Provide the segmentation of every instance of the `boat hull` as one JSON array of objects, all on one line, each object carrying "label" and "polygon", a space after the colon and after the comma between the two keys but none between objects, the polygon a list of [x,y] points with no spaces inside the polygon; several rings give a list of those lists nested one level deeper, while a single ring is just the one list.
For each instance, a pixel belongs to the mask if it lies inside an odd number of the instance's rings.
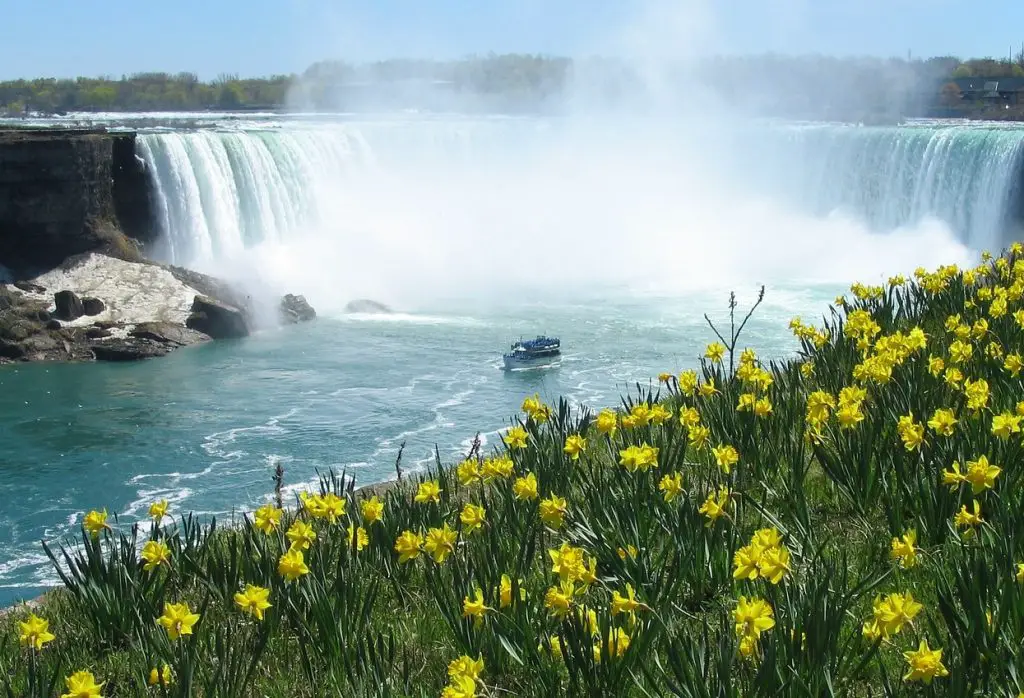
[{"label": "boat hull", "polygon": [[503,356],[503,365],[505,370],[525,369],[542,367],[556,363],[561,359],[560,355],[553,355],[534,357],[518,357],[507,354]]}]

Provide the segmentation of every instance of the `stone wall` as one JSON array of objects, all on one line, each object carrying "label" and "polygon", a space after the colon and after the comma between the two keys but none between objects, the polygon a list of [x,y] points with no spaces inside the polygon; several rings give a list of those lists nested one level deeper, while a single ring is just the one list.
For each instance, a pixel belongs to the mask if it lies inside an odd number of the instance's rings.
[{"label": "stone wall", "polygon": [[40,272],[56,266],[72,255],[95,251],[126,259],[139,257],[137,241],[149,240],[151,214],[148,182],[142,162],[134,154],[134,133],[109,133],[103,130],[15,130],[0,131],[0,264],[20,275]]}]

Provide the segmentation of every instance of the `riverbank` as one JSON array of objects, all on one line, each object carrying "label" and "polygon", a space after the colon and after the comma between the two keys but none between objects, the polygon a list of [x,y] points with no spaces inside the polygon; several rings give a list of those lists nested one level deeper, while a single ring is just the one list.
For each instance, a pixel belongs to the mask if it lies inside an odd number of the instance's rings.
[{"label": "riverbank", "polygon": [[[1013,663],[1024,625],[1017,571],[1024,490],[1012,465],[1021,448],[1019,381],[1024,345],[1024,259],[1017,245],[1006,256],[965,271],[950,267],[874,287],[856,284],[825,326],[789,325],[801,340],[798,357],[764,364],[740,337],[733,354],[713,341],[698,370],[666,373],[655,387],[627,396],[618,415],[527,399],[499,450],[411,476],[408,486],[363,493],[330,476],[303,497],[301,510],[278,513],[272,498],[241,530],[217,535],[169,520],[154,499],[156,526],[135,536],[108,519],[91,514],[71,592],[37,610],[55,639],[43,643],[37,660],[48,676],[88,670],[107,695],[144,695],[152,668],[186,692],[237,689],[240,694],[439,695],[447,686],[473,696],[505,691],[543,695],[701,695],[740,690],[746,695],[841,692],[916,695],[925,681],[940,695],[1019,692]],[[27,680],[27,653],[0,649],[0,660],[20,691]],[[0,647],[13,647],[16,615],[0,626]]]}]

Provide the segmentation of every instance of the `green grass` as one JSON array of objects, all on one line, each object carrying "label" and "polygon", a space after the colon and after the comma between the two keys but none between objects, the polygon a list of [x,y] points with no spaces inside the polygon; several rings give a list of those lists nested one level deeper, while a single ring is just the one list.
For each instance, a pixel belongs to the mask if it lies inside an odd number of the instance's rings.
[{"label": "green grass", "polygon": [[[591,411],[526,401],[519,425],[526,442],[471,459],[475,465],[436,466],[390,486],[355,490],[346,478],[327,475],[318,494],[344,500],[346,512],[334,524],[311,507],[288,507],[278,528],[266,534],[251,523],[227,528],[175,513],[150,535],[169,549],[170,561],[146,572],[137,552],[145,541],[137,529],[115,523],[95,537],[82,530],[83,549],[67,548],[72,569],[62,589],[46,595],[37,611],[56,638],[37,652],[19,644],[19,624],[29,616],[23,608],[0,620],[0,690],[14,696],[60,695],[71,672],[88,669],[103,686],[102,695],[301,696],[784,696],[1016,696],[1024,686],[1024,585],[1015,578],[1024,538],[1020,419],[1021,381],[1008,357],[1024,351],[1024,264],[1015,248],[973,270],[942,269],[875,288],[854,285],[854,298],[831,308],[827,321],[817,329],[794,324],[802,348],[791,360],[765,365],[740,349],[740,327],[717,335],[728,350],[720,361],[701,358],[695,376],[706,391],[692,390],[685,372],[623,398],[614,433]],[[458,534],[454,549],[440,564],[427,551],[400,563],[395,544],[406,531],[422,535],[444,524]],[[318,534],[303,556],[309,572],[290,582],[279,573],[278,562],[291,543],[284,533],[299,519]],[[863,631],[876,603],[891,611],[895,593],[909,593],[920,608],[902,619],[878,615],[889,633],[878,641]],[[930,683],[909,679],[906,657],[923,641],[941,652],[941,669]],[[173,640],[156,621],[168,604],[185,602],[199,616],[191,635]],[[943,484],[942,473],[958,462],[963,473],[982,455],[1001,468],[992,482]],[[772,616],[759,635],[737,629],[733,614],[742,599],[764,602]],[[248,584],[267,588],[271,605],[260,622],[232,600]],[[957,334],[974,347],[953,383],[928,360],[941,356],[948,368]],[[916,564],[905,570],[891,554],[892,540],[916,530]],[[926,422],[938,408],[952,408],[959,419],[951,436],[938,435]],[[540,501],[557,496],[567,501],[563,522],[542,522]],[[723,487],[731,492],[725,515],[710,521],[702,504]],[[581,550],[582,561],[562,565],[563,587],[551,553],[564,545]],[[459,513],[467,503],[485,507],[484,526],[470,532]],[[513,483],[530,472],[539,484],[539,499],[519,499]],[[706,444],[679,417],[692,406],[709,432]],[[442,489],[438,502],[416,503],[417,487],[435,479]],[[385,504],[382,521],[367,521],[360,504],[375,495]],[[168,664],[174,676],[169,687],[146,685],[151,669]],[[664,477],[680,473],[684,492],[668,501],[659,485]],[[977,500],[983,523],[964,526],[953,517]],[[479,588],[487,608],[480,623],[463,612]],[[739,461],[727,469],[717,462],[713,447],[734,446]],[[462,656],[483,659],[483,671],[468,673],[450,664]],[[585,435],[586,447],[576,460],[565,449],[567,436]],[[734,575],[749,551],[757,561],[754,575]],[[816,417],[807,405],[825,393],[832,406]],[[368,543],[357,550],[347,525],[364,527]],[[482,462],[490,480],[459,481]],[[921,443],[903,441],[913,430],[905,416],[924,429]],[[641,606],[620,613],[630,587]],[[642,456],[636,467],[622,456],[631,447]],[[555,612],[564,593],[572,606],[564,616]],[[737,408],[771,403],[770,413]],[[992,428],[1009,419],[1008,434]]]}]

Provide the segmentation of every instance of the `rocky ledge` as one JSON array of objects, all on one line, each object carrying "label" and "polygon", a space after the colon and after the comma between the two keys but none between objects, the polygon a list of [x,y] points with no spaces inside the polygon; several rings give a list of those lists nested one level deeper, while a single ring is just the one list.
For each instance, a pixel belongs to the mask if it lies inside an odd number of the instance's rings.
[{"label": "rocky ledge", "polygon": [[[255,313],[251,299],[222,281],[184,269],[148,262],[132,262],[97,253],[88,253],[70,259],[55,269],[29,280],[0,285],[0,363],[16,361],[128,361],[162,356],[178,348],[213,340],[245,337],[255,329]],[[288,295],[280,300],[277,319],[283,324],[310,321],[317,315],[302,296]]]}]

